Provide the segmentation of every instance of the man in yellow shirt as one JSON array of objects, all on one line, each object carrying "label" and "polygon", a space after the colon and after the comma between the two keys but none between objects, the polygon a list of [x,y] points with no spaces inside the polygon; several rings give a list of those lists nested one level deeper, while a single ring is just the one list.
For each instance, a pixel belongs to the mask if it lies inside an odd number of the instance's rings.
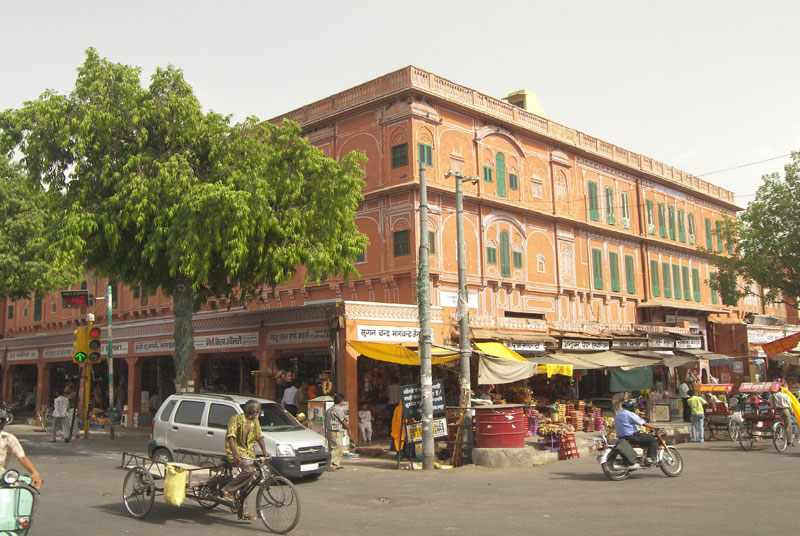
[{"label": "man in yellow shirt", "polygon": [[[239,472],[230,482],[223,487],[222,494],[225,499],[235,504],[236,500],[236,493],[246,488],[252,481],[255,470],[251,462],[255,458],[254,443],[258,443],[264,456],[269,459],[270,455],[267,451],[258,418],[261,412],[261,404],[256,400],[251,399],[244,404],[244,413],[232,416],[228,423],[226,435],[226,452],[228,459]],[[248,520],[254,520],[256,516],[246,511],[244,504],[241,511],[241,519]]]},{"label": "man in yellow shirt", "polygon": [[689,390],[690,398],[686,401],[691,410],[691,442],[704,442],[704,407],[707,403],[705,399],[702,396],[695,394],[691,389]]}]

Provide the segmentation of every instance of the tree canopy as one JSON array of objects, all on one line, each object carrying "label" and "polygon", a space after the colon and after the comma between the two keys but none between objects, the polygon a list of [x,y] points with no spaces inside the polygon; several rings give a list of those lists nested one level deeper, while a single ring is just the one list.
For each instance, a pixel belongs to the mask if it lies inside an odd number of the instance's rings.
[{"label": "tree canopy", "polygon": [[171,66],[155,70],[148,87],[141,87],[141,69],[108,61],[89,48],[72,92],[64,97],[49,91],[19,109],[0,113],[0,145],[8,156],[18,155],[27,175],[37,178],[60,209],[58,250],[73,252],[93,273],[147,289],[160,288],[174,299],[175,312],[176,370],[179,380],[193,377],[191,315],[211,296],[228,298],[232,303],[261,296],[263,290],[289,281],[302,266],[306,278],[321,280],[332,274],[356,275],[352,260],[366,248],[367,238],[359,233],[354,221],[363,183],[362,156],[354,152],[337,161],[327,157],[304,138],[298,125],[287,121],[279,126],[253,117],[233,125],[229,117],[203,110],[180,70]]},{"label": "tree canopy", "polygon": [[711,287],[719,292],[728,304],[745,295],[756,293],[756,284],[765,289],[764,299],[768,302],[783,302],[796,308],[796,300],[800,295],[800,152],[793,152],[791,162],[784,167],[784,178],[778,172],[762,176],[762,183],[755,196],[735,222],[726,222],[725,233],[730,241],[736,239],[733,256],[713,255],[718,271],[711,279]]}]

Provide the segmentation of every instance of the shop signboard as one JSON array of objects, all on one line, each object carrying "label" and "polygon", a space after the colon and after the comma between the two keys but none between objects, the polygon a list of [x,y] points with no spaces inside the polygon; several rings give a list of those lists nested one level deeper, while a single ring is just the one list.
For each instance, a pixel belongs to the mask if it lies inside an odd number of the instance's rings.
[{"label": "shop signboard", "polygon": [[762,348],[767,357],[771,357],[780,353],[794,349],[800,341],[800,331],[791,335],[769,343],[764,344]]},{"label": "shop signboard", "polygon": [[301,328],[282,330],[272,330],[267,335],[266,346],[275,346],[285,344],[330,342],[330,333],[328,327],[306,327]]},{"label": "shop signboard", "polygon": [[39,352],[36,348],[31,350],[22,350],[8,351],[7,356],[7,361],[20,361],[35,360],[39,358]]},{"label": "shop signboard", "polygon": [[[445,307],[457,307],[458,301],[458,292],[446,291],[440,290],[439,294],[440,300],[440,306]],[[477,294],[472,293],[468,295],[468,307],[471,309],[478,309],[478,298]]]},{"label": "shop signboard", "polygon": [[562,339],[561,344],[561,349],[568,350],[585,350],[589,351],[610,350],[610,341],[586,339]]},{"label": "shop signboard", "polygon": [[[422,441],[422,432],[423,430],[421,422],[417,422],[406,425],[406,430],[408,442],[413,443],[417,443]],[[441,417],[432,420],[434,434],[433,435],[434,438],[443,437],[447,437],[447,421],[445,417]]]},{"label": "shop signboard", "polygon": [[635,349],[647,349],[648,345],[647,339],[614,339],[612,342],[612,347],[615,349],[626,349],[630,350]]},{"label": "shop signboard", "polygon": [[690,338],[680,338],[675,340],[675,349],[702,349],[702,339],[699,337],[694,337]]},{"label": "shop signboard", "polygon": [[508,348],[517,352],[527,353],[540,352],[545,352],[545,343],[542,341],[527,341],[525,342],[507,342],[506,345]]},{"label": "shop signboard", "polygon": [[[402,402],[404,419],[412,418],[417,419],[421,418],[422,393],[420,384],[410,384],[402,387]],[[433,407],[433,414],[440,414],[445,413],[445,406],[444,387],[443,380],[437,380],[432,383]]]},{"label": "shop signboard", "polygon": [[385,326],[359,325],[357,328],[357,341],[380,342],[419,342],[420,329],[417,327]]},{"label": "shop signboard", "polygon": [[672,336],[654,335],[649,335],[648,340],[648,348],[670,349],[675,347],[675,340]]}]

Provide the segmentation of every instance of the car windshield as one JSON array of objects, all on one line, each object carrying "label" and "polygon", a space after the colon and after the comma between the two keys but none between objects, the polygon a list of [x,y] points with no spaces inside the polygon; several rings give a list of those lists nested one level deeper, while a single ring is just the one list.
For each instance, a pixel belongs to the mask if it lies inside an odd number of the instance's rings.
[{"label": "car windshield", "polygon": [[292,416],[289,412],[276,403],[263,403],[261,415],[259,417],[259,422],[262,430],[267,431],[290,430],[303,428]]}]

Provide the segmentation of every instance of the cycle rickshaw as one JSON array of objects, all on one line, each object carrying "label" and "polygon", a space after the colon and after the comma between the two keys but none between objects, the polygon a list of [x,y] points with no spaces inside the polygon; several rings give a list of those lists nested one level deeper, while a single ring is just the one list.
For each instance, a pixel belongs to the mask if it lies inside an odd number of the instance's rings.
[{"label": "cycle rickshaw", "polygon": [[729,408],[727,400],[734,386],[733,384],[697,384],[694,389],[697,394],[711,395],[724,398],[724,400],[715,400],[712,398],[704,407],[704,435],[706,438],[717,437],[720,431],[724,431],[730,439],[735,441],[738,437],[734,437],[734,428],[731,424],[732,412]]},{"label": "cycle rickshaw", "polygon": [[771,402],[763,399],[758,395],[762,393],[767,393],[771,394],[780,391],[781,386],[780,382],[759,382],[755,383],[742,383],[739,388],[740,394],[746,395],[747,399],[740,401],[743,423],[739,436],[740,447],[746,451],[751,450],[755,441],[762,439],[771,439],[778,452],[783,452],[789,444],[796,446],[800,440],[800,431],[795,422],[790,423],[794,432],[790,435],[787,431],[786,427],[779,414],[775,412]]},{"label": "cycle rickshaw", "polygon": [[166,463],[130,453],[122,453],[122,468],[127,470],[123,485],[123,503],[129,514],[136,518],[144,518],[151,510],[156,496],[164,494],[168,465],[176,466],[186,473],[186,484],[185,497],[208,509],[224,506],[241,516],[250,492],[257,491],[256,504],[257,515],[268,531],[282,535],[290,531],[297,525],[300,514],[300,502],[294,485],[286,478],[279,474],[261,457],[252,461],[256,469],[253,481],[233,503],[222,497],[222,487],[233,477],[231,464],[225,459],[219,463],[202,466],[183,463]]}]

